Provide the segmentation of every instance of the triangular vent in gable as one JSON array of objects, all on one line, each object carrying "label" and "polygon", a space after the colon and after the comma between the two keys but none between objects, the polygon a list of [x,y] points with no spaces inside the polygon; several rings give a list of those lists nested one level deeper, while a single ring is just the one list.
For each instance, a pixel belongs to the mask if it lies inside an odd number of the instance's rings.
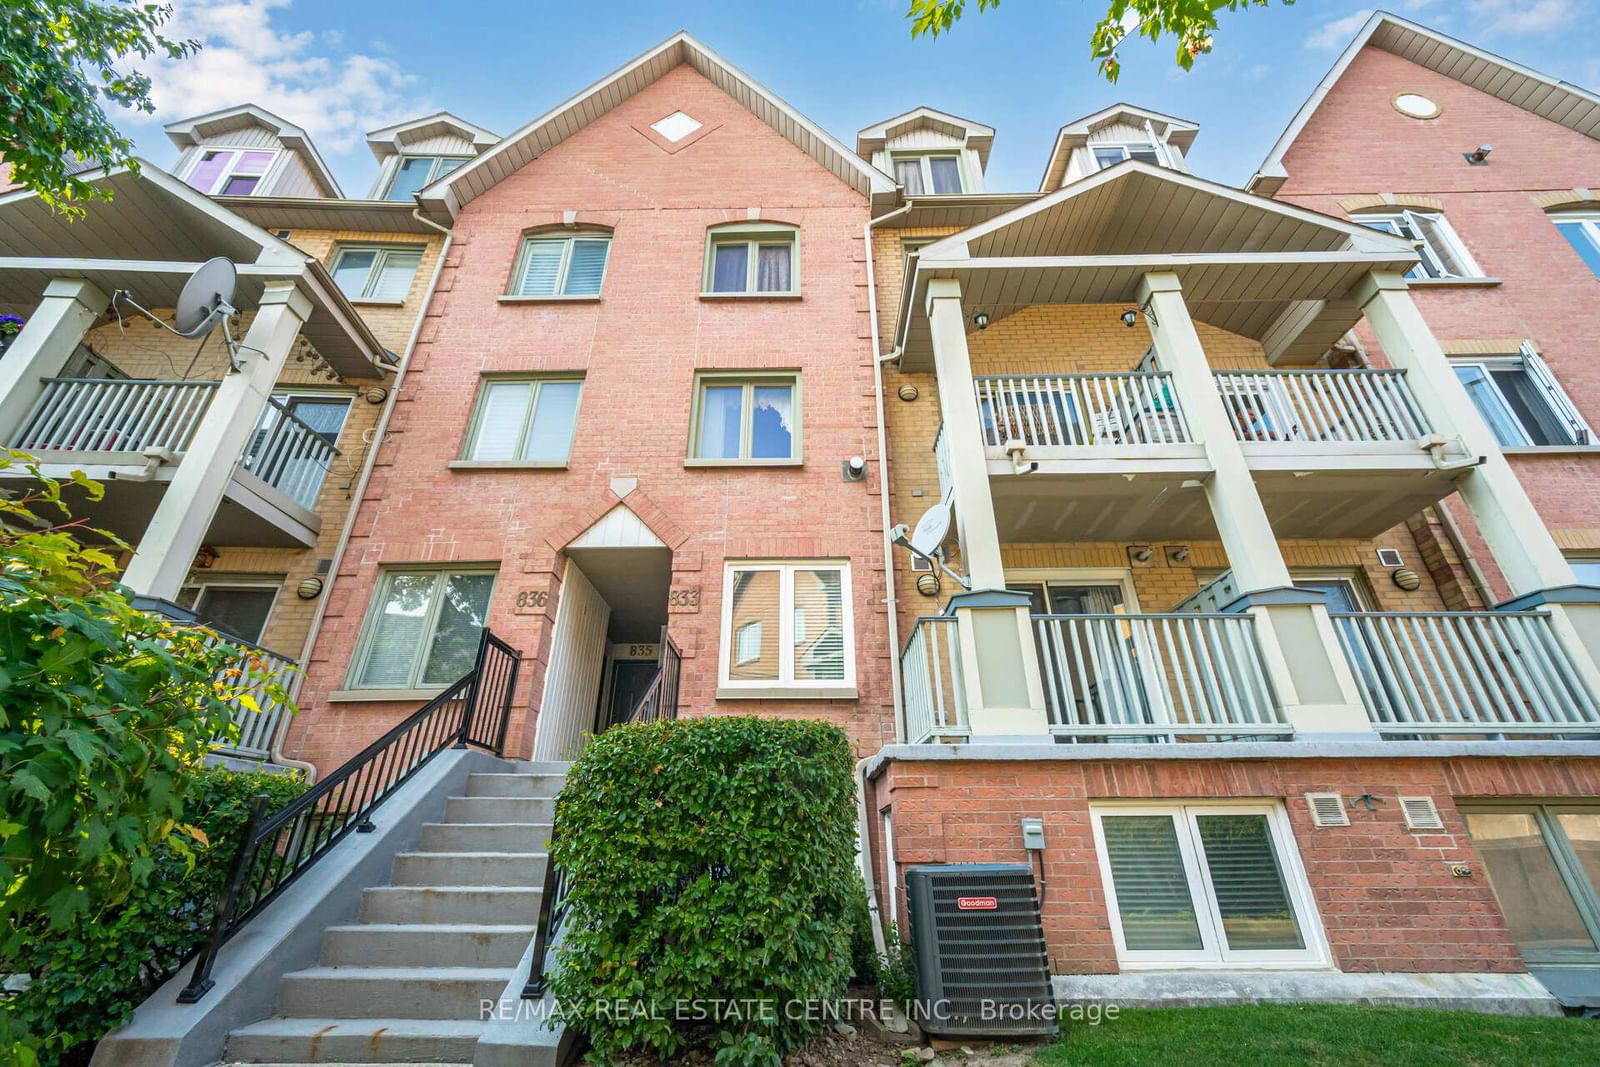
[{"label": "triangular vent in gable", "polygon": [[1326,827],[1347,826],[1351,824],[1341,795],[1336,793],[1306,793],[1305,797],[1314,826],[1321,828]]},{"label": "triangular vent in gable", "polygon": [[1428,797],[1399,797],[1398,801],[1405,816],[1408,828],[1414,831],[1444,830],[1442,819],[1432,798]]}]

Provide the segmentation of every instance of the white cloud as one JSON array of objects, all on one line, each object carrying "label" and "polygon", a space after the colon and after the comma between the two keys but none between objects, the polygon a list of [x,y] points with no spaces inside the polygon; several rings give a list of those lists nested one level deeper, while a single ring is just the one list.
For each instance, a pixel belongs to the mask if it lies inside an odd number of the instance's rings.
[{"label": "white cloud", "polygon": [[1305,43],[1306,47],[1319,50],[1331,50],[1343,48],[1373,13],[1370,9],[1362,9],[1343,17],[1327,22],[1307,36]]},{"label": "white cloud", "polygon": [[1483,31],[1516,34],[1546,33],[1576,23],[1579,13],[1575,0],[1534,0],[1530,3],[1525,0],[1467,0],[1467,9],[1480,23],[1478,28]]},{"label": "white cloud", "polygon": [[432,110],[417,96],[415,78],[389,57],[344,51],[339,33],[288,32],[273,24],[293,0],[178,0],[166,36],[198,39],[204,47],[185,60],[146,60],[137,65],[153,78],[154,116],[130,116],[130,121],[164,123],[241,103],[254,103],[307,130],[321,149],[339,154],[360,145],[365,131]]}]

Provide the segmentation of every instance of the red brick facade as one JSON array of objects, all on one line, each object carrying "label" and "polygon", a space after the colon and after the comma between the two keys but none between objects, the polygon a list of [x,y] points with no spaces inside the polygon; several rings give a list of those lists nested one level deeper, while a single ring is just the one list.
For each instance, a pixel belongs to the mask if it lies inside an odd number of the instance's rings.
[{"label": "red brick facade", "polygon": [[[342,688],[382,566],[451,561],[499,566],[489,626],[525,655],[510,732],[510,754],[531,752],[567,541],[616,504],[612,479],[637,479],[625,501],[672,550],[672,588],[699,591],[698,611],[673,611],[670,632],[684,651],[683,713],[736,712],[824,717],[845,726],[864,755],[893,737],[870,346],[867,336],[863,232],[867,201],[691,68],[682,65],[471,202],[456,219],[452,245],[333,592],[286,751],[329,769],[418,704],[327,701]],[[719,701],[714,697],[725,558],[844,558],[851,564],[858,701]],[[686,467],[694,374],[705,369],[783,369],[800,372],[804,466],[760,468]],[[585,380],[569,467],[558,470],[455,469],[482,373],[500,371],[581,371]],[[753,218],[799,226],[800,299],[705,300],[700,297],[707,226]],[[598,302],[502,303],[524,231],[562,223],[567,214],[615,230],[602,296]],[[669,152],[648,125],[680,108],[704,124],[694,140]],[[839,461],[856,454],[871,458],[864,482],[843,481]],[[548,592],[544,606],[517,608],[523,592]]]}]

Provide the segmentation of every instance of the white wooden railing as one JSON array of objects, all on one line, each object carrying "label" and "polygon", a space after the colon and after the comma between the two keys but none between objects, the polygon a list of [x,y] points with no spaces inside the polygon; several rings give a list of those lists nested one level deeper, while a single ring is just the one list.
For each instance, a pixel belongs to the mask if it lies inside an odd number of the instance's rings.
[{"label": "white wooden railing", "polygon": [[[286,690],[298,668],[293,660],[239,638],[223,635],[206,642],[214,645],[221,640],[245,650],[244,658],[259,675],[264,676],[260,684],[245,691],[256,703],[258,710],[252,710],[237,699],[230,701],[240,732],[237,740],[219,742],[220,750],[251,758],[268,758],[276,733],[290,712],[290,708],[268,696],[266,688],[268,678],[280,688]],[[231,689],[236,688],[238,675],[219,672],[219,680]],[[223,672],[231,672],[239,667],[228,667]]]},{"label": "white wooden railing", "polygon": [[262,414],[241,465],[271,486],[276,488],[307,509],[314,508],[317,495],[333,459],[341,453],[324,437],[274,399]]},{"label": "white wooden railing", "polygon": [[1131,737],[1170,740],[1178,736],[1213,738],[1291,734],[1277,704],[1260,657],[1252,616],[1231,614],[1098,614],[1094,615],[1034,615],[1033,621],[1052,733],[1068,737]]},{"label": "white wooden railing", "polygon": [[948,436],[941,421],[935,437],[933,448],[941,501],[948,499],[953,481]]},{"label": "white wooden railing", "polygon": [[1556,635],[1547,612],[1331,613],[1346,656],[1356,676],[1369,719],[1380,734],[1409,736],[1447,734],[1570,734],[1600,731],[1600,709]]},{"label": "white wooden railing", "polygon": [[984,376],[974,380],[986,446],[1000,447],[1015,439],[1028,446],[1150,445],[1186,443],[1190,440],[1167,372],[1130,372],[1122,373],[1037,376]]},{"label": "white wooden railing", "polygon": [[188,446],[217,386],[218,382],[119,379],[44,378],[44,389],[8,446],[35,454],[53,451],[96,451],[141,453],[155,448],[181,454]]},{"label": "white wooden railing", "polygon": [[919,744],[940,737],[966,735],[969,731],[965,687],[961,666],[958,621],[954,616],[920,617],[914,625],[900,658],[906,725],[906,743]]},{"label": "white wooden railing", "polygon": [[1215,383],[1233,420],[1235,436],[1242,442],[1301,442],[1390,443],[1414,444],[1432,433],[1407,384],[1404,371],[1385,369],[1348,369],[1342,370],[1216,371]]}]

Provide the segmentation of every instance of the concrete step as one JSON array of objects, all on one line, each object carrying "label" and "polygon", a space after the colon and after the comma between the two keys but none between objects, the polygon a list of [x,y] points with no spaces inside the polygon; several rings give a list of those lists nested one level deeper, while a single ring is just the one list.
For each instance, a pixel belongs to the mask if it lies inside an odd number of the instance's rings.
[{"label": "concrete step", "polygon": [[566,782],[563,775],[491,773],[474,773],[469,775],[467,795],[481,797],[488,796],[554,798]]},{"label": "concrete step", "polygon": [[423,826],[418,851],[440,853],[496,851],[543,851],[547,849],[553,827],[550,823],[496,823],[428,823]]},{"label": "concrete step", "polygon": [[449,924],[409,923],[402,924],[368,923],[328,927],[324,936],[321,963],[328,966],[425,967],[512,967],[517,964],[535,932],[535,925]]},{"label": "concrete step", "polygon": [[460,968],[431,966],[420,968],[346,967],[316,967],[284,975],[280,989],[278,1009],[281,1016],[356,1019],[369,1020],[373,1017],[481,1021],[486,1001],[493,1008],[513,973],[513,968]]},{"label": "concrete step", "polygon": [[452,887],[383,886],[364,889],[360,917],[366,923],[481,924],[536,924],[538,916],[541,887]]},{"label": "concrete step", "polygon": [[227,1043],[227,1059],[241,1063],[314,1064],[389,1063],[471,1063],[477,1041],[486,1024],[477,1020],[384,1018],[354,1019],[275,1017],[234,1030]]},{"label": "concrete step", "polygon": [[468,823],[509,822],[531,823],[549,822],[553,820],[555,802],[552,798],[460,796],[447,798],[445,819],[449,822]]},{"label": "concrete step", "polygon": [[572,765],[570,761],[541,761],[520,760],[512,762],[512,770],[517,773],[548,774],[565,775]]},{"label": "concrete step", "polygon": [[398,854],[395,858],[392,884],[423,886],[543,886],[547,855],[541,852],[465,852],[447,853],[414,852]]}]

